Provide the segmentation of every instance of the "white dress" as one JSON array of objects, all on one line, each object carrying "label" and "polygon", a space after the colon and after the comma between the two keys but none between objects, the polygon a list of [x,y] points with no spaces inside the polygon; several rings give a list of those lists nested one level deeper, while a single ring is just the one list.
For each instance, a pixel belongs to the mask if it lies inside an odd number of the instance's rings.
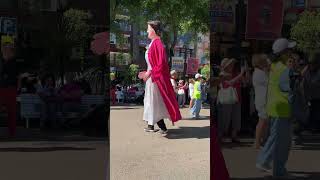
[{"label": "white dress", "polygon": [[193,98],[194,86],[191,82],[189,85],[189,97],[192,99]]},{"label": "white dress", "polygon": [[[150,125],[155,125],[159,120],[164,119],[168,119],[169,115],[166,107],[163,101],[163,99],[161,95],[157,85],[153,83],[151,77],[147,80],[145,87],[144,108],[143,120],[147,121],[149,126]],[[145,54],[145,58],[148,66],[148,70],[152,70],[148,57],[148,52],[149,48],[147,48],[147,50]],[[149,46],[147,47],[151,47],[152,41]]]},{"label": "white dress", "polygon": [[252,81],[254,87],[255,99],[255,105],[256,109],[258,112],[258,116],[261,118],[265,119],[267,118],[266,107],[267,92],[268,82],[268,77],[267,73],[257,68],[255,68],[255,70],[253,74]]}]

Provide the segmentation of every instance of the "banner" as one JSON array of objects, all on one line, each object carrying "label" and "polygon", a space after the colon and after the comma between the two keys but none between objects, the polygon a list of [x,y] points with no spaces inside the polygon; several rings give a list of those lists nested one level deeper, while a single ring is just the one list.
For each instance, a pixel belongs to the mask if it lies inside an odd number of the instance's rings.
[{"label": "banner", "polygon": [[233,1],[229,0],[217,0],[213,2],[212,1],[210,11],[211,27],[211,31],[215,32],[232,33],[234,32],[235,28],[235,5]]},{"label": "banner", "polygon": [[184,59],[181,57],[172,57],[172,65],[171,69],[174,70],[176,70],[178,72],[183,72],[184,70]]},{"label": "banner", "polygon": [[195,58],[189,58],[187,62],[187,74],[192,75],[196,74],[197,72],[198,74],[199,64],[199,59]]},{"label": "banner", "polygon": [[0,33],[13,35],[16,34],[17,28],[17,20],[16,18],[0,17]]},{"label": "banner", "polygon": [[246,33],[246,39],[269,40],[273,40],[277,38],[281,37],[281,32],[282,28],[284,11],[283,8],[283,1],[275,0],[248,0],[247,16]]}]

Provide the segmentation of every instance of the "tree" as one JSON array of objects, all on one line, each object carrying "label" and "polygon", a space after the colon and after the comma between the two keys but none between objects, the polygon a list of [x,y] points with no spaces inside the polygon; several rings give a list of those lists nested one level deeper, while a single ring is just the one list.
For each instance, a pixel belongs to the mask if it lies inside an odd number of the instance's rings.
[{"label": "tree", "polygon": [[[91,17],[89,13],[82,10],[73,9],[69,9],[59,13],[57,17],[57,23],[56,30],[52,31],[53,26],[46,26],[46,24],[43,25],[41,34],[42,38],[42,46],[48,49],[51,61],[47,62],[49,67],[51,68],[55,67],[59,69],[61,80],[64,79],[65,63],[68,62],[70,56],[73,48],[79,48],[81,53],[80,58],[83,64],[84,54],[84,50],[91,36],[90,31],[90,27],[88,23]],[[64,82],[62,80],[62,85]],[[46,21],[46,19],[43,20]]]},{"label": "tree", "polygon": [[139,69],[139,66],[135,64],[131,64],[129,67],[129,72],[130,80],[131,78],[132,82],[136,82],[137,81],[137,77]]},{"label": "tree", "polygon": [[314,12],[308,11],[306,11],[301,14],[297,23],[292,27],[291,32],[291,36],[296,42],[297,40],[297,48],[302,51],[309,55],[312,55],[314,51],[318,50],[320,47],[320,11],[312,11]]},{"label": "tree", "polygon": [[209,0],[142,0],[137,0],[133,1],[129,0],[111,0],[111,12],[112,16],[111,21],[114,21],[117,13],[127,13],[130,17],[130,21],[139,25],[141,29],[146,29],[146,22],[153,19],[160,20],[164,25],[165,31],[163,35],[163,40],[166,46],[173,49],[177,43],[177,40],[179,33],[184,33],[190,31],[194,33],[203,32],[208,32],[209,28]]},{"label": "tree", "polygon": [[207,64],[206,65],[205,64],[201,70],[201,74],[207,79],[210,79],[210,66],[211,65]]}]

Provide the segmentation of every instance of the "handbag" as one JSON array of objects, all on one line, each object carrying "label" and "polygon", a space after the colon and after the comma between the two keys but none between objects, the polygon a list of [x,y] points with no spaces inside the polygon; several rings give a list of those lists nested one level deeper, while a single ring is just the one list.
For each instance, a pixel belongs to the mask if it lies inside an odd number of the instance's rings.
[{"label": "handbag", "polygon": [[233,87],[223,88],[223,86],[221,86],[221,88],[218,92],[217,100],[219,104],[236,104],[238,101],[238,97],[236,89]]}]

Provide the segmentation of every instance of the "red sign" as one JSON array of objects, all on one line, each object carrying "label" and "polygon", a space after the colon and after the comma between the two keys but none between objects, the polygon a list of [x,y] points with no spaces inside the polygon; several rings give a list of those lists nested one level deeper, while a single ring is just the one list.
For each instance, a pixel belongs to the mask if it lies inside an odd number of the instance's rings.
[{"label": "red sign", "polygon": [[192,75],[198,73],[199,65],[199,59],[193,58],[189,58],[187,62],[187,74]]},{"label": "red sign", "polygon": [[246,33],[246,39],[270,40],[272,40],[281,37],[281,32],[282,28],[284,11],[283,8],[283,0],[248,0],[247,16]]}]

